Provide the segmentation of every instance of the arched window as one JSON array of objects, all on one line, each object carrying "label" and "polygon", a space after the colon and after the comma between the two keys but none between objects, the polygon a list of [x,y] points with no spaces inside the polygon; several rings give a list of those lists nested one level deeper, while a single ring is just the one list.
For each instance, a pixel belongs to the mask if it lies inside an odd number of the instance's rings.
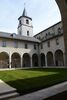
[{"label": "arched window", "polygon": [[29,24],[29,20],[27,18],[26,23],[27,24]]},{"label": "arched window", "polygon": [[19,21],[19,25],[21,25],[22,24],[20,19]]},{"label": "arched window", "polygon": [[27,36],[29,36],[29,31],[27,31]]}]

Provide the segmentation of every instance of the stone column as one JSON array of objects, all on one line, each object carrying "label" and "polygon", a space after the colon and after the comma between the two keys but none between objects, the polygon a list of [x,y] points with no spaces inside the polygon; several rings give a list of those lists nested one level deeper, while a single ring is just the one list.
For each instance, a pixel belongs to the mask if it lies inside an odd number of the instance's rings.
[{"label": "stone column", "polygon": [[64,66],[66,66],[66,63],[65,60],[66,62],[65,57],[65,53],[63,53],[63,54]]},{"label": "stone column", "polygon": [[45,55],[45,62],[46,68],[48,66],[47,63],[47,55]]},{"label": "stone column", "polygon": [[40,54],[38,54],[38,67],[41,67],[41,63]]},{"label": "stone column", "polygon": [[11,70],[11,54],[9,54],[9,67]]},{"label": "stone column", "polygon": [[40,52],[39,43],[38,46],[38,67],[41,67],[41,61],[40,56]]},{"label": "stone column", "polygon": [[55,54],[53,54],[53,60],[54,66],[56,66],[55,59]]},{"label": "stone column", "polygon": [[22,67],[22,54],[21,56],[21,69]]},{"label": "stone column", "polygon": [[32,55],[30,58],[31,65],[31,69],[33,67],[32,62]]}]

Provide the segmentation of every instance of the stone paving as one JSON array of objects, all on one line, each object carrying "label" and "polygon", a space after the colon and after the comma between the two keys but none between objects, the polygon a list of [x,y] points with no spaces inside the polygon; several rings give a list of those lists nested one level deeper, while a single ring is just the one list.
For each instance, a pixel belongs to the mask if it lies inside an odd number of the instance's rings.
[{"label": "stone paving", "polygon": [[11,91],[16,91],[16,89],[12,87],[11,87],[1,80],[0,81],[0,94]]},{"label": "stone paving", "polygon": [[19,95],[16,91],[16,89],[10,86],[1,80],[0,81],[0,100],[5,100],[6,98],[17,97]]}]

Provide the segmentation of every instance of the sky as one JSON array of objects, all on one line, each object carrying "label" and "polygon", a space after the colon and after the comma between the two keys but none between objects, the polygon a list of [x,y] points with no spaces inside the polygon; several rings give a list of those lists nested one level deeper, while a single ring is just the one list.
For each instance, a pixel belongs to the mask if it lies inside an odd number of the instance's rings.
[{"label": "sky", "polygon": [[55,1],[56,0],[0,0],[0,31],[12,33],[17,33],[18,22],[18,18],[22,15],[24,7],[24,3],[25,3],[25,7],[27,12],[27,15],[32,18],[33,28],[33,33],[34,35],[51,26],[60,21],[61,21],[61,17],[59,9]]}]

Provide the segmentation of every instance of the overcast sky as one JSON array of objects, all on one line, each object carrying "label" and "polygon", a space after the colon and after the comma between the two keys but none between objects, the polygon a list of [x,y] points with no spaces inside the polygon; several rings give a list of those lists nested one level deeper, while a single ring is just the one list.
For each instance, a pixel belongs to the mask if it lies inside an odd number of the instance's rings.
[{"label": "overcast sky", "polygon": [[25,8],[26,6],[27,15],[32,18],[33,24],[33,33],[35,34],[49,27],[50,26],[51,26],[56,23],[60,21],[61,21],[61,17],[60,12],[56,3],[55,0],[0,0],[0,31],[8,32],[13,33],[17,33],[18,19],[18,17],[22,15],[24,7],[24,3],[26,3]]}]

